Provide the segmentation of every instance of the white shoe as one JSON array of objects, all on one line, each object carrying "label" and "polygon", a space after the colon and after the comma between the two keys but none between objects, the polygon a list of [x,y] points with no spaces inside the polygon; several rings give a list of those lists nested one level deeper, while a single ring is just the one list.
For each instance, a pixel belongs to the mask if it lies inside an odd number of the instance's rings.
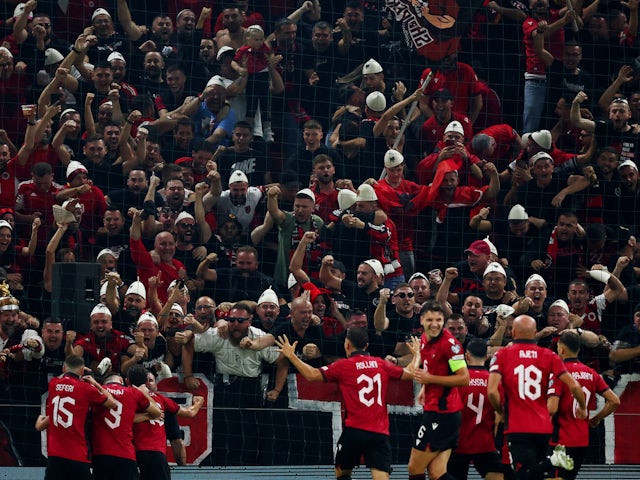
[{"label": "white shoe", "polygon": [[559,467],[567,471],[573,470],[574,466],[574,462],[572,458],[567,454],[564,445],[557,445],[555,448],[553,453],[550,458],[551,464],[556,467]]}]

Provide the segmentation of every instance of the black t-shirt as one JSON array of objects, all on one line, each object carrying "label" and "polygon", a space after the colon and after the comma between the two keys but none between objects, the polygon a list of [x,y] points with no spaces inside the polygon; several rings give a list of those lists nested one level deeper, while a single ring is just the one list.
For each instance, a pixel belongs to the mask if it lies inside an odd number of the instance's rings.
[{"label": "black t-shirt", "polygon": [[268,183],[265,176],[269,169],[264,142],[254,141],[251,148],[246,152],[237,152],[232,148],[227,148],[217,160],[218,170],[224,179],[228,180],[231,174],[236,170],[240,170],[244,172],[248,179],[251,186],[260,186]]},{"label": "black t-shirt", "polygon": [[609,121],[600,120],[595,122],[595,128],[594,137],[597,143],[598,148],[609,146],[616,148],[620,153],[620,162],[631,160],[638,165],[638,148],[640,141],[640,135],[634,133],[630,130],[626,131],[618,131],[613,128],[613,124]]}]

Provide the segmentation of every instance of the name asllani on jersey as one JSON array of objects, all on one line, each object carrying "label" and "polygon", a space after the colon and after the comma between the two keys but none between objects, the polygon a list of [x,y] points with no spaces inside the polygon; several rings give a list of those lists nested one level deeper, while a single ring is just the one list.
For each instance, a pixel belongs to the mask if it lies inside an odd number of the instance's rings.
[{"label": "name asllani on jersey", "polygon": [[375,360],[368,360],[366,361],[356,362],[356,369],[359,370],[373,368],[377,368],[379,363]]}]

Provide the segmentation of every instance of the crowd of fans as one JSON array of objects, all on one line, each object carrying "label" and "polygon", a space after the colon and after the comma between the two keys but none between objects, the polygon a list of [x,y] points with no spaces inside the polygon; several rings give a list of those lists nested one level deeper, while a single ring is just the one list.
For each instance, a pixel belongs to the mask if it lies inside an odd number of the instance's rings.
[{"label": "crowd of fans", "polygon": [[[640,82],[637,57],[638,0],[575,2],[573,10],[544,0],[491,2],[477,7],[453,49],[427,59],[405,47],[403,27],[383,3],[352,0],[321,5],[318,0],[262,6],[243,0],[223,5],[189,1],[129,2],[122,0],[52,2],[28,0],[1,22],[0,78],[0,278],[5,282],[0,301],[0,403],[29,403],[39,399],[51,374],[60,373],[65,356],[80,355],[97,373],[98,365],[124,375],[137,363],[164,377],[181,372],[188,389],[198,388],[197,372],[209,376],[216,386],[216,406],[286,406],[287,361],[274,349],[274,337],[287,333],[302,359],[318,367],[344,355],[345,330],[351,326],[369,328],[369,352],[405,366],[411,356],[404,340],[422,333],[418,313],[423,303],[434,298],[448,310],[447,328],[465,345],[472,337],[486,339],[492,353],[509,342],[513,317],[525,313],[537,319],[537,341],[553,349],[563,329],[577,328],[583,340],[582,357],[613,385],[621,373],[638,371],[640,352],[639,226],[640,190],[637,157],[640,138]],[[97,262],[101,269],[101,301],[77,332],[50,315],[56,298],[56,263]]]}]

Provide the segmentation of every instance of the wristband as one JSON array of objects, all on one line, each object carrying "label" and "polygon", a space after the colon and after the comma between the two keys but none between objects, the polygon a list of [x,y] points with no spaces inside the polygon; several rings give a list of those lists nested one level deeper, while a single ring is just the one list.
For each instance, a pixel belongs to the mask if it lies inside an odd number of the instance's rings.
[{"label": "wristband", "polygon": [[83,53],[75,48],[75,47],[76,46],[72,47],[72,51],[79,55]]}]

